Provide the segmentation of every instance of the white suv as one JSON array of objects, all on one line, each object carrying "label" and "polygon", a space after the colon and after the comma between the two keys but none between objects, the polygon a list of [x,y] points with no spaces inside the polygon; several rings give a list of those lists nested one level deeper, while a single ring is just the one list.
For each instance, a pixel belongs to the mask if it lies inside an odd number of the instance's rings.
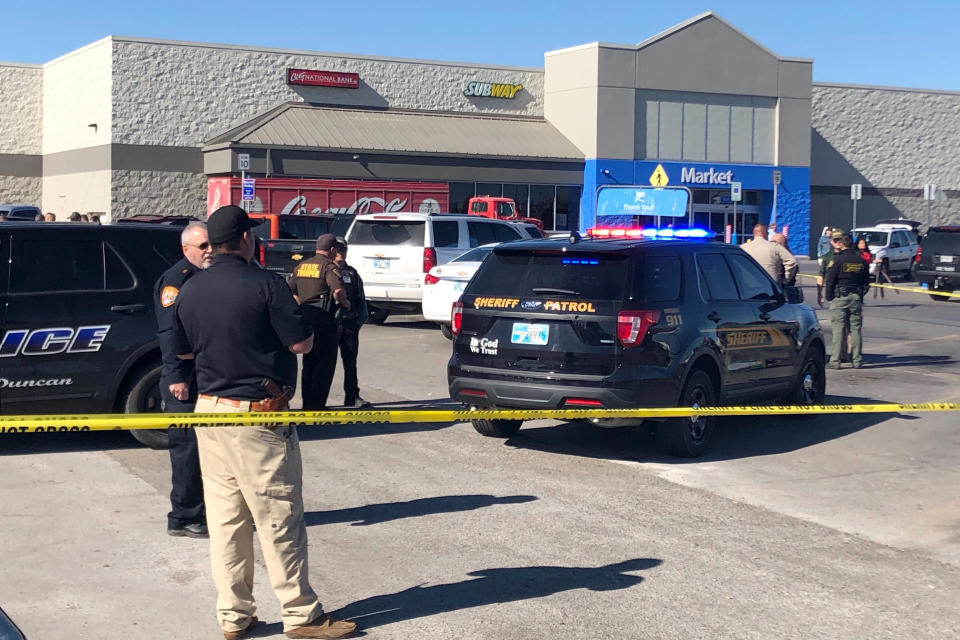
[{"label": "white suv", "polygon": [[487,244],[542,237],[536,226],[460,214],[384,213],[357,215],[346,234],[349,251],[349,262],[361,275],[370,312],[370,321],[380,325],[392,311],[420,313],[425,275],[435,266],[447,263],[470,249]]},{"label": "white suv", "polygon": [[890,275],[900,274],[906,278],[910,277],[912,265],[919,246],[916,237],[909,225],[891,224],[878,224],[872,227],[857,228],[852,230],[852,235],[855,241],[861,237],[865,238],[874,260],[870,266],[870,274],[875,276],[878,265],[883,264],[886,272]]}]

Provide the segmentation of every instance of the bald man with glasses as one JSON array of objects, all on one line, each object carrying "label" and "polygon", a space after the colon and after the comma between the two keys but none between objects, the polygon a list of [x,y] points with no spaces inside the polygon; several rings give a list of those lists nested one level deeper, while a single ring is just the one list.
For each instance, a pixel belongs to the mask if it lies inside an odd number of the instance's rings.
[{"label": "bald man with glasses", "polygon": [[[212,264],[213,254],[205,223],[192,221],[181,233],[181,246],[184,257],[164,273],[155,285],[155,307],[158,323],[158,336],[162,357],[160,388],[163,410],[172,413],[193,413],[197,395],[193,361],[179,359],[172,341],[172,327],[175,316],[175,305],[181,288],[188,279]],[[208,536],[197,442],[194,429],[168,429],[168,436],[172,474],[171,510],[167,517],[167,531],[170,536],[201,538]]]}]

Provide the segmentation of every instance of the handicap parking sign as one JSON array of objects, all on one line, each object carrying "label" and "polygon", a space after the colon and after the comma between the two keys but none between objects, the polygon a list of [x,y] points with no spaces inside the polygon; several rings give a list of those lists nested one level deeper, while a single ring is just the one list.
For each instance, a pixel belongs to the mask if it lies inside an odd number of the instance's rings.
[{"label": "handicap parking sign", "polygon": [[255,179],[242,179],[242,201],[253,201],[255,198]]}]

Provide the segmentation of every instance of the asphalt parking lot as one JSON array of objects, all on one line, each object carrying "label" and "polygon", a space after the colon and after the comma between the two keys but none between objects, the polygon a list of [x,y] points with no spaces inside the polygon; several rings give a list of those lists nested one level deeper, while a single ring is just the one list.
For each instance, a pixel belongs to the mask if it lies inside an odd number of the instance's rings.
[{"label": "asphalt parking lot", "polygon": [[[311,577],[328,610],[357,620],[371,638],[934,638],[957,637],[960,622],[960,440],[956,413],[727,419],[706,458],[683,460],[659,456],[655,439],[644,428],[612,430],[546,421],[529,424],[507,442],[480,437],[468,424],[353,425],[302,429],[307,520],[311,546]],[[219,638],[206,542],[166,536],[170,466],[165,453],[140,448],[127,433],[17,435],[1,438],[0,605],[30,638]],[[827,402],[960,402],[960,301],[934,302],[923,294],[887,291],[882,299],[868,294],[865,316],[865,369],[828,371]],[[447,399],[444,368],[450,345],[436,328],[413,317],[392,317],[384,327],[366,327],[361,334],[361,394],[379,405],[443,404]],[[256,578],[263,638],[281,634],[278,606],[260,564]],[[332,398],[343,398],[337,378]],[[829,333],[826,310],[817,312]]]}]

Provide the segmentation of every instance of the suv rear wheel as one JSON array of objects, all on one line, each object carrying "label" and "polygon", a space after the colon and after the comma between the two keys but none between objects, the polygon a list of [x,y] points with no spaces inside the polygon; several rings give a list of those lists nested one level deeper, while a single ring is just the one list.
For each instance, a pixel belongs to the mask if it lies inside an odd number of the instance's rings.
[{"label": "suv rear wheel", "polygon": [[[706,451],[718,420],[718,416],[700,416],[669,419],[659,424],[659,440],[666,453],[681,457],[699,457]],[[690,375],[681,394],[678,406],[696,408],[716,405],[717,396],[716,387],[709,374],[702,370],[696,370]]]},{"label": "suv rear wheel", "polygon": [[945,287],[935,290],[941,292],[946,295],[939,295],[932,293],[928,294],[932,300],[939,301],[949,301],[952,294],[953,290]]},{"label": "suv rear wheel", "polygon": [[[122,404],[125,413],[149,413],[162,411],[159,383],[162,368],[160,364],[149,364],[135,371],[129,378]],[[160,429],[135,429],[130,432],[132,436],[142,444],[153,449],[169,449],[169,442],[166,430]]]},{"label": "suv rear wheel", "polygon": [[516,434],[519,430],[522,424],[523,420],[473,420],[472,424],[476,431],[482,435],[490,437],[507,438]]},{"label": "suv rear wheel", "polygon": [[389,310],[377,307],[370,306],[368,309],[368,318],[367,322],[378,325],[384,324],[390,313]]}]

